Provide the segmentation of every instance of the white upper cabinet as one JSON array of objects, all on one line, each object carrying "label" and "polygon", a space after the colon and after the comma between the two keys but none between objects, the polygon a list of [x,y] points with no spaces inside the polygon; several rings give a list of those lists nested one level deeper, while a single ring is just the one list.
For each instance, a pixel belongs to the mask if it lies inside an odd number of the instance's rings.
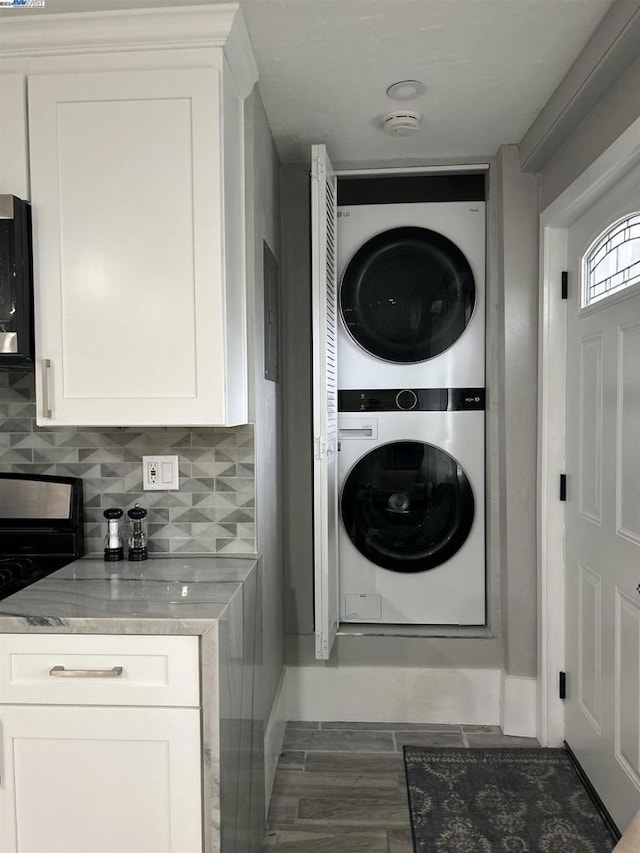
[{"label": "white upper cabinet", "polygon": [[29,80],[29,111],[31,178],[36,264],[37,341],[40,401],[39,424],[218,424],[238,422],[246,418],[245,369],[232,381],[234,353],[226,345],[240,338],[243,344],[238,356],[244,369],[244,293],[242,258],[225,258],[220,74],[213,68],[33,76]]},{"label": "white upper cabinet", "polygon": [[[243,101],[222,47],[203,52],[201,31],[197,50],[180,52],[177,62],[194,67],[176,67],[170,51],[150,49],[143,58],[134,50],[96,64],[97,52],[75,62],[68,55],[51,70],[42,61],[28,72],[29,153],[34,235],[37,421],[41,425],[232,425],[247,421]],[[153,19],[170,28],[173,17]],[[197,18],[191,18],[194,41],[198,35]],[[189,41],[184,29],[176,37]]]}]

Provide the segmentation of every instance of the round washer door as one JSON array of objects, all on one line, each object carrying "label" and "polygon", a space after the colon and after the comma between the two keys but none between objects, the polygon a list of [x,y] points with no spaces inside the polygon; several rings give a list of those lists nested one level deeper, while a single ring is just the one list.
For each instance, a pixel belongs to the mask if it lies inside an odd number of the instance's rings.
[{"label": "round washer door", "polygon": [[476,300],[476,287],[472,270],[464,254],[451,240],[432,230],[415,227],[402,227],[384,232],[367,241],[355,254],[345,269],[341,283],[340,304],[345,326],[356,342],[369,353],[383,360],[396,363],[415,363],[433,358],[452,346],[463,333],[471,318]]},{"label": "round washer door", "polygon": [[472,488],[463,469],[453,457],[441,449],[419,441],[399,441],[377,446],[354,465],[344,484],[341,500],[342,519],[348,534],[355,547],[370,561],[386,569],[406,573],[421,572],[441,565],[459,550],[469,535],[474,517],[474,500]]}]

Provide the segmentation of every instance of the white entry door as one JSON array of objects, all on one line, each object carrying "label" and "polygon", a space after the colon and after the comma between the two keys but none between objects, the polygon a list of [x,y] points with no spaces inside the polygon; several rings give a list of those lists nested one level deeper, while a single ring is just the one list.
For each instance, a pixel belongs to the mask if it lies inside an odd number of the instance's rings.
[{"label": "white entry door", "polygon": [[567,403],[566,440],[567,474],[566,533],[566,653],[567,687],[565,737],[619,828],[624,829],[640,805],[640,592],[636,588],[640,582],[640,169],[635,169],[577,220],[568,230],[569,294],[567,321]]}]

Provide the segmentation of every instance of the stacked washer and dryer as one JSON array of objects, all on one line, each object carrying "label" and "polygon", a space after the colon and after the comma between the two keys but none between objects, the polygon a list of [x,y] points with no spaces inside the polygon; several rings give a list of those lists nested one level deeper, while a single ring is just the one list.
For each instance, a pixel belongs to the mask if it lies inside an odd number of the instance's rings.
[{"label": "stacked washer and dryer", "polygon": [[485,207],[483,200],[340,204],[338,208],[338,266],[341,318],[338,335],[339,435],[338,468],[341,518],[339,545],[340,621],[408,625],[480,625],[485,623]]}]

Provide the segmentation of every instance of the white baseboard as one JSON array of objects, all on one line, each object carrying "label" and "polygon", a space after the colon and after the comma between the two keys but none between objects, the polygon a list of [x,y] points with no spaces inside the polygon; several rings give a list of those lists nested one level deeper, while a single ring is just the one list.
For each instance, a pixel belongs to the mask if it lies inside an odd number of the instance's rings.
[{"label": "white baseboard", "polygon": [[372,667],[287,667],[288,719],[295,720],[445,723],[481,725],[501,725],[501,671],[492,669],[402,668]]},{"label": "white baseboard", "polygon": [[504,735],[515,735],[525,737],[537,737],[537,712],[538,708],[537,689],[537,679],[531,678],[509,676],[503,673],[502,696],[502,718],[501,723]]},{"label": "white baseboard", "polygon": [[284,668],[278,686],[275,699],[265,729],[264,746],[265,768],[265,810],[268,811],[278,760],[281,753],[284,739],[286,724],[290,718],[288,714],[287,689],[287,669]]},{"label": "white baseboard", "polygon": [[512,677],[497,669],[398,668],[374,667],[287,667],[286,719],[309,721],[342,721],[440,723],[502,726],[505,734],[530,737],[536,737],[537,697],[537,679]]}]

